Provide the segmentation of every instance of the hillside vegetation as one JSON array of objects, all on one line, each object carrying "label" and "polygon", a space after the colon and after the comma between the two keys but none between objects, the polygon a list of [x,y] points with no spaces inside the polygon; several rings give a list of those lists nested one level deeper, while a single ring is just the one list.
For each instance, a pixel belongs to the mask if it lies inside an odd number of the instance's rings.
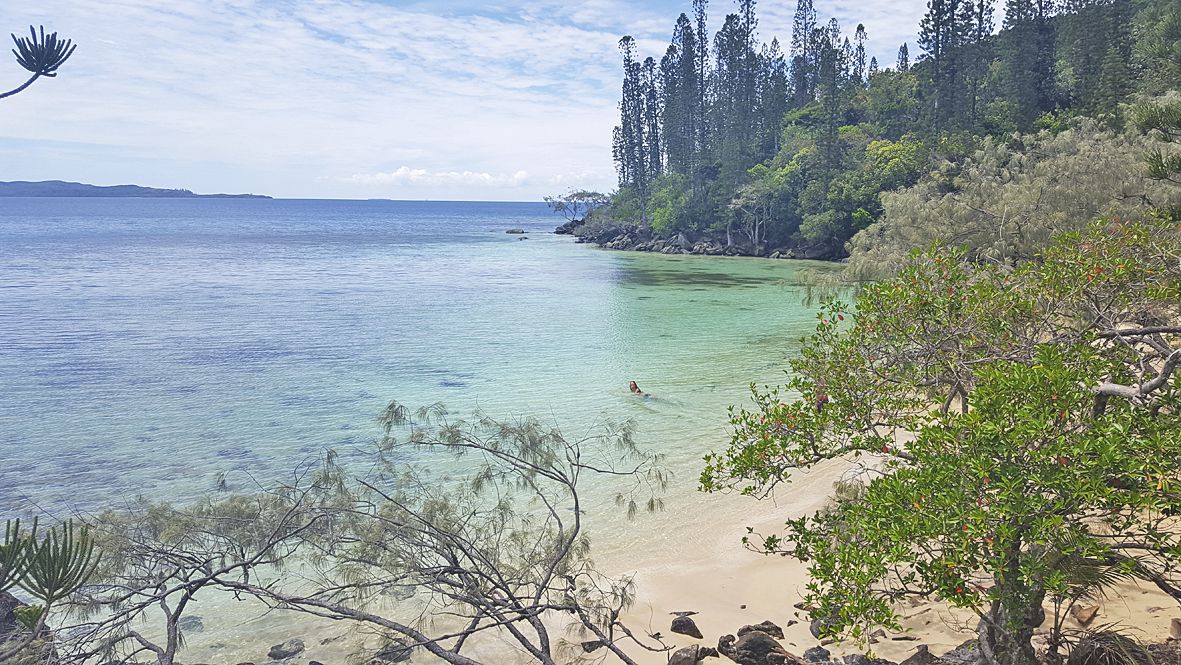
[{"label": "hillside vegetation", "polygon": [[698,0],[675,21],[670,45],[661,57],[641,57],[631,36],[620,40],[624,74],[614,153],[620,183],[610,205],[592,214],[584,234],[600,242],[630,230],[635,238],[684,236],[690,243],[706,239],[735,253],[838,258],[852,254],[856,276],[869,277],[896,268],[910,249],[936,240],[968,245],[981,256],[1008,258],[1027,256],[1054,232],[1079,228],[1101,214],[1123,215],[1178,203],[1176,188],[1153,172],[1148,158],[1159,146],[1159,133],[1134,121],[1136,105],[1150,100],[1169,105],[1167,94],[1181,79],[1181,7],[1167,0],[1006,0],[1000,26],[993,0],[930,0],[916,44],[901,44],[895,63],[881,63],[868,55],[872,26],[841,27],[836,20],[822,21],[809,0],[800,0],[789,44],[760,42],[755,0],[740,0],[712,34],[706,0]]}]

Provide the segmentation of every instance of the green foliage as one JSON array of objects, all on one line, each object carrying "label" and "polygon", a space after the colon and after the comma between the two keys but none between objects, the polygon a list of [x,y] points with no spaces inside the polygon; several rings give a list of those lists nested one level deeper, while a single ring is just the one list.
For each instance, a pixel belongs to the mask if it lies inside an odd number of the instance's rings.
[{"label": "green foliage", "polygon": [[21,582],[27,573],[26,561],[33,539],[35,539],[36,525],[35,520],[31,530],[32,534],[28,535],[22,534],[20,519],[14,521],[6,520],[3,543],[0,543],[0,592],[7,591]]},{"label": "green foliage", "polygon": [[1169,182],[1154,180],[1143,158],[1160,144],[1141,133],[1114,131],[1093,120],[1082,118],[1071,121],[1068,129],[1020,136],[1009,142],[987,137],[968,159],[947,161],[934,175],[909,188],[882,195],[883,213],[879,221],[851,241],[849,274],[858,279],[878,278],[896,273],[912,249],[936,243],[968,247],[970,258],[1012,262],[1028,259],[1048,243],[1054,234],[1076,229],[1097,216],[1133,217],[1150,207],[1167,207],[1181,202],[1181,190]]},{"label": "green foliage", "polygon": [[700,483],[708,491],[733,489],[752,496],[767,496],[796,472],[834,459],[847,462],[864,493],[847,493],[831,509],[788,522],[785,535],[769,535],[756,545],[766,551],[787,553],[807,563],[812,578],[805,601],[826,624],[825,632],[865,642],[874,626],[897,627],[896,602],[907,596],[936,597],[985,617],[985,649],[994,663],[1032,662],[1031,633],[1043,621],[1042,601],[1049,597],[1077,597],[1078,588],[1131,576],[1177,590],[1181,540],[1169,517],[1181,511],[1181,357],[1181,226],[1166,217],[1137,222],[1105,221],[1061,237],[1035,260],[1014,267],[966,262],[963,252],[933,251],[915,255],[897,277],[864,287],[854,309],[832,301],[818,314],[819,324],[792,365],[793,379],[785,389],[753,390],[754,407],[733,412],[734,439],[726,450],[709,455]]},{"label": "green foliage", "polygon": [[[1132,121],[1141,131],[1170,144],[1181,143],[1181,103],[1174,95],[1156,102],[1134,105],[1131,112]],[[1159,180],[1181,181],[1181,154],[1175,150],[1169,151],[1158,147],[1151,150],[1147,155],[1148,171],[1149,177]]]},{"label": "green foliage", "polygon": [[35,629],[42,620],[45,614],[45,605],[27,605],[14,608],[13,613],[18,622],[25,628],[31,631]]},{"label": "green foliage", "polygon": [[1072,650],[1065,665],[1153,665],[1154,660],[1151,654],[1143,644],[1111,627],[1106,627],[1101,629],[1091,631],[1082,637]]},{"label": "green foliage", "polygon": [[86,527],[76,529],[71,521],[49,530],[43,538],[38,538],[36,519],[29,533],[22,533],[19,521],[6,523],[4,543],[0,548],[0,592],[17,585],[40,600],[42,604],[14,608],[14,616],[28,631],[26,635],[10,636],[9,640],[0,644],[0,662],[37,662],[44,657],[44,645],[35,646],[41,637],[45,619],[54,605],[70,596],[91,580],[99,563],[94,544]]},{"label": "green foliage", "polygon": [[39,32],[30,26],[30,37],[17,38],[15,34],[11,35],[16,48],[12,50],[20,66],[33,75],[22,85],[10,91],[0,93],[0,99],[19,93],[41,77],[51,78],[56,76],[59,68],[71,57],[77,47],[68,40],[60,40],[56,32],[46,35],[42,25]]},{"label": "green foliage", "polygon": [[90,537],[88,527],[84,526],[76,529],[71,520],[58,527],[50,530],[43,539],[30,541],[24,563],[25,575],[20,584],[22,588],[49,605],[66,597],[85,584],[93,574],[98,564],[94,543]]},{"label": "green foliage", "polygon": [[543,197],[543,200],[552,211],[572,221],[583,218],[594,210],[607,204],[610,200],[608,196],[596,191],[571,189],[560,195]]},{"label": "green foliage", "polygon": [[660,233],[668,233],[677,229],[689,197],[686,177],[674,174],[668,174],[658,179],[654,184],[650,205],[653,231]]}]

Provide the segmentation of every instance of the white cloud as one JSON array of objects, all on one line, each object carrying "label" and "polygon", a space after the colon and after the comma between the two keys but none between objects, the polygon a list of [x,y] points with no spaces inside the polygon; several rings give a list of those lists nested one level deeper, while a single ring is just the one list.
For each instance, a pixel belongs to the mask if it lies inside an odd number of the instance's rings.
[{"label": "white cloud", "polygon": [[485,172],[463,171],[434,171],[403,166],[393,171],[368,174],[356,174],[342,180],[348,182],[369,185],[400,185],[433,187],[459,185],[467,185],[481,187],[521,187],[529,182],[529,174],[525,171],[520,171],[510,174],[493,174]]}]

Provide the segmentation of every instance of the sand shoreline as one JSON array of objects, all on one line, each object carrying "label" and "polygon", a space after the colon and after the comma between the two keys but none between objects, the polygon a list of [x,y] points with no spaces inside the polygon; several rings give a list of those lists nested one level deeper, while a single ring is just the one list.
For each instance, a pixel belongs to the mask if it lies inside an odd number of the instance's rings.
[{"label": "sand shoreline", "polygon": [[[786,557],[762,555],[745,549],[740,541],[748,526],[762,533],[777,533],[785,520],[823,507],[834,483],[848,466],[834,461],[799,477],[779,491],[779,502],[732,495],[696,495],[684,505],[669,506],[669,514],[648,515],[634,528],[648,537],[616,543],[596,558],[600,569],[609,576],[635,575],[637,601],[623,618],[636,634],[660,633],[667,644],[678,648],[695,644],[715,647],[720,636],[735,633],[740,627],[769,620],[784,628],[783,647],[798,655],[821,642],[810,635],[808,615],[794,607],[800,600],[808,580],[804,564]],[[219,663],[257,662],[270,645],[291,637],[303,637],[308,650],[290,662],[302,665],[313,659],[331,665],[345,662],[364,637],[360,626],[311,623],[280,613],[242,621],[227,633],[215,629],[193,641],[183,661]],[[932,653],[941,654],[974,637],[976,620],[971,614],[931,602],[906,604],[902,609],[905,639],[892,634],[869,646],[874,655],[898,663],[914,654],[919,645],[926,645]],[[1100,603],[1102,609],[1092,626],[1115,623],[1148,643],[1167,639],[1170,619],[1181,614],[1175,602],[1157,589],[1123,585]],[[512,646],[489,639],[468,654],[482,662],[503,665],[532,662]],[[669,632],[674,612],[696,611],[693,619],[705,637],[699,640]],[[628,653],[642,665],[665,665],[668,655],[631,648]],[[864,653],[855,643],[824,645],[836,656]],[[417,650],[412,662],[439,662],[424,651]],[[576,636],[568,635],[571,652],[579,652]],[[666,532],[656,528],[663,522],[670,527]],[[229,646],[211,649],[210,642]],[[1068,627],[1080,627],[1068,619]],[[711,662],[730,663],[724,658]]]},{"label": "sand shoreline", "polygon": [[[715,646],[720,635],[733,634],[741,627],[769,620],[784,628],[783,646],[796,655],[822,643],[810,634],[808,614],[795,608],[809,582],[805,565],[789,557],[761,555],[742,548],[741,539],[748,525],[765,534],[779,532],[785,520],[818,510],[827,500],[833,483],[848,466],[831,462],[781,489],[780,498],[796,499],[777,508],[770,500],[744,499],[750,504],[746,522],[726,524],[709,546],[671,566],[637,571],[638,601],[626,617],[635,625],[661,632],[669,644]],[[905,633],[887,635],[868,647],[872,655],[899,663],[914,654],[920,645],[926,645],[933,654],[942,654],[975,637],[977,618],[969,612],[953,609],[941,603],[912,601],[899,608]],[[1146,643],[1164,642],[1169,636],[1170,620],[1181,615],[1177,602],[1151,585],[1121,584],[1099,601],[1100,611],[1090,627],[1113,625]],[[694,620],[704,637],[700,640],[668,632],[672,612],[695,611]],[[835,655],[861,654],[867,651],[850,642],[823,645]],[[666,657],[641,653],[637,659],[643,665],[666,664]],[[1066,629],[1079,629],[1083,626],[1068,618]]]}]

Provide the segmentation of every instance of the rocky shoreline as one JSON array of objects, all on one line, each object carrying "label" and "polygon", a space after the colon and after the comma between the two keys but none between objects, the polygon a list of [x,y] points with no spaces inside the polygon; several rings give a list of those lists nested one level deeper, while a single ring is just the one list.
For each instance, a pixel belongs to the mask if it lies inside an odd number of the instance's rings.
[{"label": "rocky shoreline", "polygon": [[[977,639],[970,639],[941,655],[934,655],[925,644],[919,644],[912,655],[899,663],[865,654],[855,654],[837,657],[822,645],[832,641],[806,649],[801,656],[788,652],[780,642],[785,639],[784,630],[770,620],[758,624],[742,626],[733,634],[722,635],[718,640],[716,648],[699,645],[692,645],[676,650],[669,656],[668,665],[700,665],[708,663],[707,659],[724,657],[738,665],[977,665],[984,661]],[[1174,635],[1164,642],[1141,644],[1146,661],[1158,665],[1177,665],[1181,660],[1181,636]],[[704,638],[691,618],[692,612],[677,612],[670,628],[672,632],[699,639]],[[888,639],[909,641],[919,639],[909,634],[899,634]],[[583,644],[583,649],[589,652],[601,647],[597,641]],[[814,638],[820,639],[818,621],[813,621],[810,630]],[[887,638],[885,631],[877,631],[871,643]]]},{"label": "rocky shoreline", "polygon": [[785,259],[839,260],[839,256],[828,247],[777,247],[755,246],[749,243],[729,241],[722,235],[704,235],[700,237],[691,237],[682,232],[671,235],[664,235],[647,232],[637,226],[606,224],[587,225],[586,220],[573,220],[555,228],[555,234],[575,236],[577,242],[593,244],[605,249],[667,254],[722,256],[740,256]]}]

